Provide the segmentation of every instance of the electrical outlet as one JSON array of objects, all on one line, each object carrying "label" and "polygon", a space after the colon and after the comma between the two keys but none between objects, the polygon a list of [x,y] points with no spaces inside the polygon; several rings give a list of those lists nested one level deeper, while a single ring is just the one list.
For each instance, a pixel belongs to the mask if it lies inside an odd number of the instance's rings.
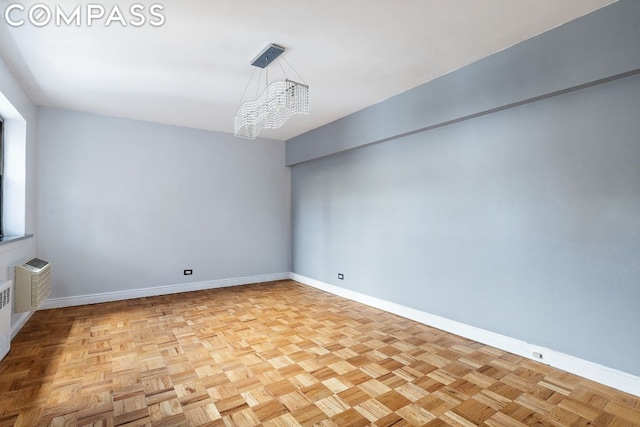
[{"label": "electrical outlet", "polygon": [[543,358],[543,354],[538,352],[533,352],[533,357],[536,359],[542,360]]},{"label": "electrical outlet", "polygon": [[340,280],[344,280],[344,274],[340,273],[338,273],[338,279]]},{"label": "electrical outlet", "polygon": [[183,272],[184,275],[191,275],[193,274],[193,270],[189,269],[185,269]]}]

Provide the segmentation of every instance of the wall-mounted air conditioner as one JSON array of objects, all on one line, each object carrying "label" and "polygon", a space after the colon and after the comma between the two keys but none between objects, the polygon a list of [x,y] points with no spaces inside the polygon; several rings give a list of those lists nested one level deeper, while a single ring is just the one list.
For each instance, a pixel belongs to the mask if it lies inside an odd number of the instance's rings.
[{"label": "wall-mounted air conditioner", "polygon": [[34,258],[26,263],[15,267],[15,313],[38,310],[38,308],[50,294],[51,290],[51,266],[49,262]]},{"label": "wall-mounted air conditioner", "polygon": [[12,281],[8,281],[0,286],[0,359],[4,358],[10,349],[11,335],[10,331],[11,327],[12,289]]}]

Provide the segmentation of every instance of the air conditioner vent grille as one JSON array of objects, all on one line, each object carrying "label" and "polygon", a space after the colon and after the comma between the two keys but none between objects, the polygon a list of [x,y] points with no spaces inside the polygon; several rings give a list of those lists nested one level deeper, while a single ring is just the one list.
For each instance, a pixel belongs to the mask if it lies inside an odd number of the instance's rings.
[{"label": "air conditioner vent grille", "polygon": [[4,284],[0,285],[0,360],[10,352],[11,335],[10,331],[12,306],[12,299],[11,301],[13,284],[11,281],[6,281]]},{"label": "air conditioner vent grille", "polygon": [[11,303],[10,295],[11,297],[11,288],[9,287],[0,292],[0,310]]},{"label": "air conditioner vent grille", "polygon": [[44,267],[48,264],[48,262],[37,258],[34,258],[24,264],[31,266],[35,268],[40,269]]}]

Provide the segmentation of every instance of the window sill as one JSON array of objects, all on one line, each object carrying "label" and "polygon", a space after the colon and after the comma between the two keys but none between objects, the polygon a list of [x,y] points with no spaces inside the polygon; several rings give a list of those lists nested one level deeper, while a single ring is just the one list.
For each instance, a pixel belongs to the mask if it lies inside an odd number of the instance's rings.
[{"label": "window sill", "polygon": [[27,234],[25,235],[6,235],[0,238],[0,246],[6,245],[19,241],[28,239],[33,237],[33,234]]}]

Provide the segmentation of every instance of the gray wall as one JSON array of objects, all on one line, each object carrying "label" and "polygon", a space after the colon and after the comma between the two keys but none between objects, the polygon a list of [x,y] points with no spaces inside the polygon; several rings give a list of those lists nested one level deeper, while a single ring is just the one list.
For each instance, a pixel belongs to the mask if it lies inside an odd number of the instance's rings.
[{"label": "gray wall", "polygon": [[[555,95],[520,105],[376,144],[296,164],[292,169],[292,272],[546,347],[639,376],[640,328],[640,185],[640,78],[637,74],[565,93],[559,87]],[[611,16],[640,18],[638,3],[622,2],[584,18],[590,25],[599,17],[612,25]],[[374,121],[376,116],[364,114],[334,125],[352,133]],[[288,148],[323,140],[321,131],[288,142]],[[343,143],[340,136],[330,124],[326,129],[327,144],[335,147]],[[473,79],[474,67],[459,70],[456,79]],[[617,47],[635,53],[637,37]],[[512,55],[517,46],[497,55]],[[345,281],[337,281],[337,273],[345,273]],[[567,32],[561,27],[556,32],[560,38]],[[617,70],[631,74],[636,71],[622,68]]]},{"label": "gray wall", "polygon": [[287,166],[394,138],[404,134],[424,130],[532,100],[640,69],[640,0],[623,0],[599,10],[427,83],[329,124],[287,141]]},{"label": "gray wall", "polygon": [[[38,183],[38,256],[51,261],[54,268],[52,298],[77,296],[195,282],[289,272],[289,171],[284,165],[284,142],[272,140],[247,141],[225,134],[41,107],[39,112]],[[194,269],[193,276],[183,276],[183,269]]]},{"label": "gray wall", "polygon": [[[8,211],[16,211],[21,218],[13,218],[12,223],[20,223],[24,227],[19,227],[23,233],[32,234],[37,234],[36,225],[36,192],[35,181],[36,169],[35,165],[37,133],[37,108],[14,75],[4,60],[0,55],[0,114],[5,118],[5,142],[6,146],[10,144],[14,147],[18,144],[20,154],[17,158],[9,155],[15,151],[6,152],[5,176],[4,189],[13,193],[21,193],[19,197],[9,199],[5,193],[5,227],[7,224],[7,217]],[[7,244],[0,246],[0,283],[14,279],[14,267],[35,256],[36,250],[36,237]],[[26,314],[13,314],[11,319],[13,329],[17,332],[17,325],[26,320]],[[9,183],[7,175],[8,169],[19,169],[22,179],[12,179]],[[8,200],[17,200],[25,206],[8,206]],[[21,135],[19,141],[8,141],[17,134]],[[14,128],[19,127],[21,132],[9,132],[9,127]],[[4,36],[5,29],[0,24],[0,37]]]}]

